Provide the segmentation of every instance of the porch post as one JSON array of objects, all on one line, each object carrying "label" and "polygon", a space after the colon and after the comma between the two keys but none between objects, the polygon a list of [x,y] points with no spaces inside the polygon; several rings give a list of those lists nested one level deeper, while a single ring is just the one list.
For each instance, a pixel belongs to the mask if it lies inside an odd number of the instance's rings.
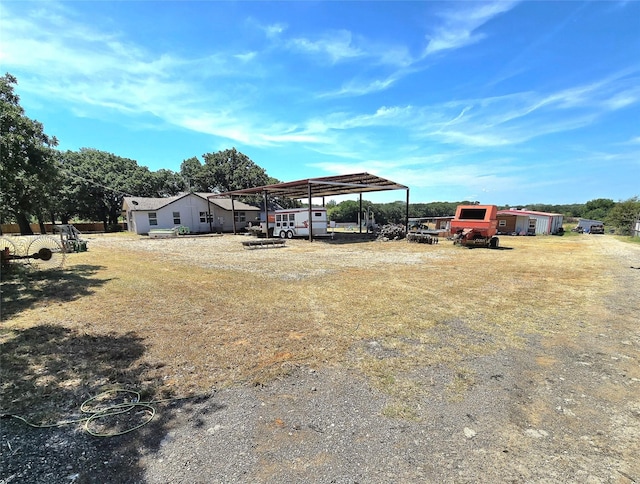
[{"label": "porch post", "polygon": [[209,223],[210,229],[210,233],[213,233],[213,218],[211,212],[211,202],[209,198],[207,198],[208,203],[207,219]]},{"label": "porch post", "polygon": [[237,234],[236,229],[236,219],[235,212],[234,197],[235,196],[231,195],[231,207],[233,226],[233,234],[235,235]]}]

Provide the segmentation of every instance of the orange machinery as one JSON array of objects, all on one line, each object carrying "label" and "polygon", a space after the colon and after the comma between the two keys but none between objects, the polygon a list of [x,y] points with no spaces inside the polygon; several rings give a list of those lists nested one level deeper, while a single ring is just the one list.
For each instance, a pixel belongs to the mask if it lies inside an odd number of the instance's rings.
[{"label": "orange machinery", "polygon": [[499,239],[495,235],[497,232],[497,206],[493,205],[459,205],[456,210],[455,218],[451,221],[450,229],[454,239],[454,244],[457,244],[470,247],[484,247],[497,248],[499,244]]}]

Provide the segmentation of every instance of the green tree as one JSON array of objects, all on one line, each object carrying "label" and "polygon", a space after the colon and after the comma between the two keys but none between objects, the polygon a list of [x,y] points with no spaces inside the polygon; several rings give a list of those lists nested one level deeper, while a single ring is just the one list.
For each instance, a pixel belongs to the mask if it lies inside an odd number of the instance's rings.
[{"label": "green tree", "polygon": [[180,167],[180,175],[183,180],[186,191],[195,192],[211,192],[210,188],[206,179],[203,165],[197,157],[192,157],[183,161]]},{"label": "green tree", "polygon": [[185,187],[184,178],[179,174],[167,169],[161,169],[151,173],[152,177],[153,191],[153,196],[158,197],[164,197],[173,196],[185,191]]},{"label": "green tree", "polygon": [[618,233],[625,235],[631,235],[632,226],[635,222],[640,214],[640,200],[637,196],[624,201],[618,202],[610,211],[606,220],[607,224],[617,228]]},{"label": "green tree", "polygon": [[377,224],[400,224],[404,223],[406,215],[406,202],[397,201],[394,202],[378,205],[374,209]]},{"label": "green tree", "polygon": [[269,182],[269,178],[265,170],[257,165],[248,157],[234,148],[214,153],[208,153],[203,155],[204,161],[203,169],[207,187],[209,192],[224,192],[249,188],[267,185]]},{"label": "green tree", "polygon": [[614,207],[616,204],[613,200],[600,198],[589,201],[585,204],[584,211],[582,217],[583,218],[595,220],[604,220],[608,217],[609,213]]},{"label": "green tree", "polygon": [[33,233],[29,224],[31,216],[37,216],[41,222],[43,213],[46,209],[47,195],[51,181],[55,178],[57,171],[54,159],[54,148],[58,140],[45,134],[42,124],[26,116],[24,110],[20,105],[19,97],[14,91],[14,85],[18,83],[15,77],[8,73],[0,78],[0,219],[8,218],[17,220],[22,235],[29,235]]},{"label": "green tree", "polygon": [[157,196],[157,187],[156,180],[148,168],[139,166],[136,161],[118,156],[111,153],[89,148],[82,148],[79,152],[67,151],[61,158],[62,169],[67,178],[66,182],[72,202],[75,206],[76,213],[79,217],[103,222],[106,231],[111,225],[117,224],[122,208],[124,195],[146,196],[150,197]]},{"label": "green tree", "polygon": [[[359,219],[359,213],[360,205],[358,201],[350,200],[344,200],[333,207],[328,209],[328,218],[339,223],[357,223]],[[363,202],[363,210],[372,205],[370,202]]]}]

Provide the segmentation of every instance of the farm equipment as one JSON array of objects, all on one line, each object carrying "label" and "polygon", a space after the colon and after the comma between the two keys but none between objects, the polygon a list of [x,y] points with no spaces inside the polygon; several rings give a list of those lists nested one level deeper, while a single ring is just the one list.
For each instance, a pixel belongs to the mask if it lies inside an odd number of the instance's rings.
[{"label": "farm equipment", "polygon": [[66,255],[62,245],[55,238],[48,236],[38,236],[40,237],[25,239],[17,239],[15,244],[7,238],[0,238],[0,254],[1,264],[3,268],[7,268],[13,263],[20,263],[27,264],[31,267],[39,270],[62,268]]},{"label": "farm equipment", "polygon": [[456,214],[450,225],[452,236],[455,244],[468,247],[479,247],[498,248],[499,243],[499,239],[495,236],[497,232],[497,207],[494,205],[459,205],[456,210]]},{"label": "farm equipment", "polygon": [[75,228],[76,227],[71,224],[54,225],[54,232],[60,232],[60,239],[65,252],[83,252],[87,250],[87,241],[83,240],[80,235],[81,235],[80,231]]},{"label": "farm equipment", "polygon": [[423,243],[432,245],[434,244],[438,244],[439,241],[438,236],[440,231],[434,230],[429,230],[427,225],[424,229],[422,225],[418,225],[416,228],[409,231],[406,236],[406,240],[409,242]]}]

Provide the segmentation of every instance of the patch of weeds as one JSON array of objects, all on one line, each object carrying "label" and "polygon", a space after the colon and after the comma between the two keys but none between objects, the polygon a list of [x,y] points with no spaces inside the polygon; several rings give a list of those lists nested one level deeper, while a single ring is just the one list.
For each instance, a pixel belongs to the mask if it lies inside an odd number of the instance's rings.
[{"label": "patch of weeds", "polygon": [[475,383],[475,372],[466,368],[456,368],[452,381],[446,386],[450,401],[459,401],[463,400],[466,393]]},{"label": "patch of weeds", "polygon": [[394,401],[384,407],[382,411],[383,415],[389,418],[417,421],[419,420],[419,414],[417,409],[413,408],[404,402]]}]

